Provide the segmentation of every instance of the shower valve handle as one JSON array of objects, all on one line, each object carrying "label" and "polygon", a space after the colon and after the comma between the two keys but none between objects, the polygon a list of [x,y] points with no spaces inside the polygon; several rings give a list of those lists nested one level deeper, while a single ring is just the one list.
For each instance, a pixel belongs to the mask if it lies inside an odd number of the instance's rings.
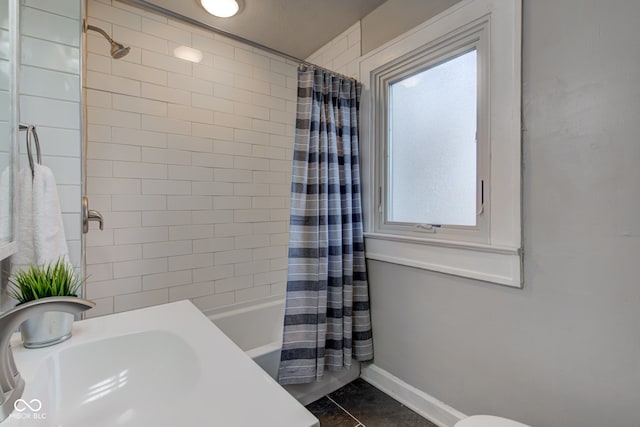
[{"label": "shower valve handle", "polygon": [[89,210],[88,215],[88,221],[98,221],[99,223],[99,229],[102,231],[104,227],[102,215],[97,211],[93,210]]},{"label": "shower valve handle", "polygon": [[101,213],[95,210],[90,210],[88,206],[88,200],[86,196],[83,196],[82,201],[82,211],[83,233],[87,233],[89,230],[89,221],[98,221],[100,230],[103,230],[104,224],[103,217]]}]

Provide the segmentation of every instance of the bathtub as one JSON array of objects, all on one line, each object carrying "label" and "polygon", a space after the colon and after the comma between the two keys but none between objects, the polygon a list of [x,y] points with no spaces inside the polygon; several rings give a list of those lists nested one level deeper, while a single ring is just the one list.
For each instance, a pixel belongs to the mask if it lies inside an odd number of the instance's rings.
[{"label": "bathtub", "polygon": [[[277,380],[282,340],[282,335],[284,316],[284,300],[280,298],[258,304],[248,305],[238,305],[206,311],[205,315],[261,367],[271,376]],[[286,390],[302,404],[306,405],[336,390],[359,377],[360,373],[360,364],[354,360],[350,369],[339,372],[325,371],[323,380],[315,383],[283,386]]]}]

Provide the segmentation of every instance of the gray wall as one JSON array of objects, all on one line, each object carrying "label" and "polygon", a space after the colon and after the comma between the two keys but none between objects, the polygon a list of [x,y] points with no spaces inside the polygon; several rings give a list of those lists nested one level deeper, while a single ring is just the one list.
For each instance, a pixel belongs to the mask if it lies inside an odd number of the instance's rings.
[{"label": "gray wall", "polygon": [[640,120],[640,33],[636,28],[640,17],[640,3],[636,0],[525,0],[523,23],[524,194],[525,284],[520,290],[379,262],[369,262],[376,365],[467,414],[488,413],[514,418],[537,427],[640,427],[640,180],[640,143],[637,131]]},{"label": "gray wall", "polygon": [[388,0],[361,20],[361,49],[363,55],[411,29],[448,8],[461,0]]}]

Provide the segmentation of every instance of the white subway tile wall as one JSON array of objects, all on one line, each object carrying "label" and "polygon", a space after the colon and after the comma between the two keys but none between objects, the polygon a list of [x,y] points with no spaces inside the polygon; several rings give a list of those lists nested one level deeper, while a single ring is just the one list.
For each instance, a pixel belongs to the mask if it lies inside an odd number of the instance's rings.
[{"label": "white subway tile wall", "polygon": [[[96,32],[87,33],[86,89],[88,109],[87,185],[91,206],[102,211],[105,221],[105,231],[93,230],[86,236],[87,292],[99,304],[89,317],[190,298],[201,310],[284,295],[287,264],[289,189],[295,120],[296,64],[208,32],[114,1],[88,0],[88,22],[112,33],[115,40],[131,47],[130,54],[119,60],[110,59],[108,43]],[[192,63],[172,56],[175,48],[182,45],[203,51],[201,63]]]},{"label": "white subway tile wall", "polygon": [[[20,105],[20,121],[35,125],[40,139],[43,164],[51,168],[55,176],[70,257],[74,266],[79,269],[82,265],[80,212],[81,202],[81,126],[80,65],[81,10],[79,0],[26,0],[21,3],[21,28]],[[24,139],[26,135],[20,134],[20,168],[28,168]]]},{"label": "white subway tile wall", "polygon": [[307,61],[335,71],[342,74],[357,78],[359,77],[359,61],[361,54],[361,33],[360,20],[358,22],[308,57]]}]

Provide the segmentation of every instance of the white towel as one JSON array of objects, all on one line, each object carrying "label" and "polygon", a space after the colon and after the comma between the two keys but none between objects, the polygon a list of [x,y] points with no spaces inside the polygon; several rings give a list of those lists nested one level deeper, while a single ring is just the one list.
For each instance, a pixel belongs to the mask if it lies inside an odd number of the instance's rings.
[{"label": "white towel", "polygon": [[12,201],[12,191],[10,191],[11,179],[11,168],[7,167],[0,176],[0,244],[11,241],[12,233],[11,211]]},{"label": "white towel", "polygon": [[18,246],[18,251],[11,258],[12,267],[13,271],[36,263],[35,249],[34,245],[33,214],[33,181],[30,168],[25,168],[19,171],[18,176],[17,188],[18,194],[18,205],[16,210],[17,214],[18,227],[16,239]]},{"label": "white towel", "polygon": [[37,265],[42,265],[54,262],[61,258],[69,264],[68,250],[55,178],[53,172],[46,166],[35,164],[35,172],[33,182],[33,238]]}]

